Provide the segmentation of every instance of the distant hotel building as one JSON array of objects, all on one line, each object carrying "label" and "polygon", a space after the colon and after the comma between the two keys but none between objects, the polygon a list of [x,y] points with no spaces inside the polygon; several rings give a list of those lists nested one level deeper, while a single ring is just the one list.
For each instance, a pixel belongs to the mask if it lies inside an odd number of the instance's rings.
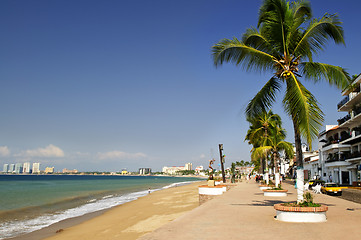
[{"label": "distant hotel building", "polygon": [[22,173],[23,171],[23,164],[21,163],[16,163],[15,166],[15,173],[18,174]]},{"label": "distant hotel building", "polygon": [[8,172],[11,173],[15,172],[15,164],[11,164],[10,163]]},{"label": "distant hotel building", "polygon": [[79,173],[78,172],[78,170],[74,169],[75,170],[71,170],[64,168],[62,171],[62,173],[73,174]]},{"label": "distant hotel building", "polygon": [[45,170],[45,174],[50,174],[54,173],[54,167],[46,167]]},{"label": "distant hotel building", "polygon": [[151,172],[151,168],[139,168],[139,174],[142,175],[150,174]]},{"label": "distant hotel building", "polygon": [[9,164],[4,164],[3,167],[3,173],[8,173],[9,171]]},{"label": "distant hotel building", "polygon": [[32,169],[33,167],[32,172],[34,174],[39,174],[40,172],[40,163],[33,163],[33,165]]},{"label": "distant hotel building", "polygon": [[186,163],[185,166],[185,170],[192,170],[192,163]]},{"label": "distant hotel building", "polygon": [[23,173],[31,173],[30,162],[25,162],[23,165]]},{"label": "distant hotel building", "polygon": [[186,163],[185,166],[181,166],[177,167],[178,166],[167,167],[163,167],[162,172],[166,174],[173,175],[177,174],[178,171],[192,170],[192,163]]}]

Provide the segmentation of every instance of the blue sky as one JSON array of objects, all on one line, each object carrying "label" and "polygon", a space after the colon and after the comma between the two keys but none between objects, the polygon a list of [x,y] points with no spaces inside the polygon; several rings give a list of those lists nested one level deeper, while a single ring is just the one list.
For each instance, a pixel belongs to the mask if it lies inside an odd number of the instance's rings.
[{"label": "blue sky", "polygon": [[[219,159],[218,144],[223,142],[227,167],[232,161],[250,160],[250,146],[243,141],[249,124],[245,121],[244,110],[247,103],[272,75],[272,74],[248,73],[230,63],[215,69],[211,56],[211,46],[223,38],[240,37],[248,27],[256,26],[258,10],[262,1],[228,0],[224,1],[204,0],[195,1],[143,0],[133,1],[49,0],[1,0],[0,5],[0,61],[0,100],[1,106],[0,129],[0,164],[30,161],[42,163],[41,167],[54,166],[56,170],[77,168],[82,171],[99,170],[103,171],[136,170],[141,167],[150,167],[154,170],[159,170],[164,166],[179,166],[191,161],[194,166],[200,165],[207,166],[210,158]],[[315,60],[345,67],[353,75],[361,72],[359,61],[361,32],[357,18],[361,3],[357,1],[318,0],[311,1],[314,17],[320,18],[325,13],[338,13],[344,24],[346,46],[337,46],[332,43]],[[337,124],[336,120],[347,113],[337,113],[336,105],[342,98],[339,90],[324,83],[315,84],[306,82],[308,89],[317,97],[325,114],[325,124]],[[280,104],[275,104],[274,111],[282,116],[288,135],[287,141],[293,142],[292,126],[289,118],[284,114]]]}]

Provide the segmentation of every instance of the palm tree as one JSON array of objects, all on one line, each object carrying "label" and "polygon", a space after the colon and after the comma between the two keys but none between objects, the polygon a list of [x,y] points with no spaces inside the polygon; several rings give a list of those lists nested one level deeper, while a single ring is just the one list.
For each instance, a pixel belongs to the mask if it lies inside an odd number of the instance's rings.
[{"label": "palm tree", "polygon": [[[277,127],[281,126],[281,119],[279,115],[273,113],[271,109],[267,112],[263,112],[259,115],[252,117],[254,118],[248,117],[247,119],[251,124],[250,128],[247,133],[245,140],[249,140],[249,144],[253,145],[252,153],[254,153],[255,149],[266,146],[270,145],[270,137],[273,133]],[[262,174],[264,174],[264,170],[266,171],[265,175],[265,179],[268,185],[269,180],[268,177],[268,171],[267,154],[263,155],[257,155],[252,154],[253,161],[260,161],[260,166],[262,166]],[[264,164],[265,170],[263,167]]]},{"label": "palm tree", "polygon": [[323,120],[323,114],[315,97],[305,87],[300,81],[301,78],[317,82],[322,80],[343,90],[350,82],[350,78],[347,72],[341,67],[313,61],[313,55],[321,51],[328,41],[332,40],[337,44],[344,44],[343,28],[337,15],[325,14],[321,19],[312,19],[310,2],[304,1],[298,1],[290,3],[285,0],[265,0],[260,8],[257,28],[249,28],[243,35],[241,40],[236,38],[230,39],[223,39],[212,47],[214,63],[217,67],[225,62],[232,62],[243,67],[248,71],[272,72],[272,76],[249,103],[246,110],[246,116],[254,116],[270,108],[275,101],[276,93],[280,91],[281,86],[285,84],[285,92],[283,100],[283,105],[286,112],[291,118],[293,123],[296,151],[298,191],[298,202],[303,201],[303,159],[301,147],[301,136],[305,138],[310,146],[312,146],[312,139],[316,137]]},{"label": "palm tree", "polygon": [[280,153],[284,151],[286,159],[287,158],[292,158],[294,153],[292,143],[290,143],[283,140],[286,138],[286,134],[284,129],[279,125],[274,128],[268,136],[268,137],[267,141],[263,141],[268,145],[264,145],[257,148],[252,152],[253,157],[256,158],[264,157],[264,158],[269,156],[269,157],[273,159],[273,164],[275,171],[275,184],[277,188],[280,183],[280,181],[277,161],[280,157]]}]

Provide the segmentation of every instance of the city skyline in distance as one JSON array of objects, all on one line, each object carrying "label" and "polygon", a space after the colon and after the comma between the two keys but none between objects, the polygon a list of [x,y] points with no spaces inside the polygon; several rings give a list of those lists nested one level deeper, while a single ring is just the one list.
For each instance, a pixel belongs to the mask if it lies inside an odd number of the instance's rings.
[{"label": "city skyline in distance", "polygon": [[[262,1],[249,1],[245,9],[243,1],[231,0],[221,5],[216,0],[182,1],[115,1],[105,2],[93,0],[85,2],[76,0],[68,3],[58,0],[50,1],[40,0],[36,2],[2,0],[0,28],[3,34],[0,43],[2,64],[0,69],[1,78],[0,101],[2,105],[0,154],[0,163],[37,161],[57,169],[69,168],[84,171],[113,171],[124,168],[131,170],[147,167],[160,171],[163,166],[178,166],[190,161],[196,166],[208,166],[208,160],[214,158],[219,163],[218,144],[223,144],[227,168],[234,161],[250,161],[250,147],[244,140],[248,127],[244,114],[245,106],[271,76],[271,74],[248,73],[230,64],[215,69],[211,56],[211,46],[224,38],[240,37],[249,27],[257,25],[258,11]],[[325,13],[338,13],[345,32],[346,46],[327,45],[324,52],[313,60],[345,67],[351,75],[360,73],[357,53],[361,52],[360,37],[354,17],[358,15],[361,2],[355,1],[350,4],[342,4],[334,0],[311,1],[314,17],[320,18]],[[337,112],[336,105],[342,98],[340,90],[330,87],[325,83],[305,82],[305,86],[315,95],[325,114],[324,125],[334,124],[345,114]],[[294,142],[291,122],[278,101],[272,111],[281,116],[287,131],[287,141]]]}]

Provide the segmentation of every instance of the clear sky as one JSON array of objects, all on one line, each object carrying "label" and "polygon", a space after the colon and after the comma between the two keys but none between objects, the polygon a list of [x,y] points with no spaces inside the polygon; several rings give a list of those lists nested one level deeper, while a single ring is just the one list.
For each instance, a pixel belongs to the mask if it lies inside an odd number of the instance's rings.
[{"label": "clear sky", "polygon": [[[271,76],[271,74],[248,73],[230,63],[215,69],[211,56],[211,46],[223,38],[241,37],[246,29],[257,24],[258,10],[262,1],[230,0],[221,1],[209,0],[184,0],[180,1],[158,0],[105,0],[51,0],[1,0],[0,5],[0,102],[1,106],[0,125],[0,164],[22,162],[41,162],[41,168],[53,166],[58,170],[65,168],[83,171],[98,170],[103,171],[136,170],[141,167],[150,167],[154,171],[166,166],[180,166],[192,161],[194,167],[200,165],[207,166],[210,158],[219,159],[218,144],[223,142],[227,167],[232,161],[250,160],[250,147],[244,140],[248,127],[244,114],[245,106]],[[346,46],[337,46],[332,43],[314,60],[346,67],[351,75],[360,73],[361,34],[359,17],[360,1],[312,0],[313,16],[319,18],[325,13],[338,13],[344,24]],[[325,114],[325,124],[337,124],[337,119],[347,114],[337,112],[337,103],[342,100],[341,91],[326,84],[315,84],[305,82],[306,86],[318,99]],[[273,110],[282,116],[284,125],[288,132],[288,141],[293,142],[293,133],[290,118],[284,114],[281,105],[277,104]]]}]

